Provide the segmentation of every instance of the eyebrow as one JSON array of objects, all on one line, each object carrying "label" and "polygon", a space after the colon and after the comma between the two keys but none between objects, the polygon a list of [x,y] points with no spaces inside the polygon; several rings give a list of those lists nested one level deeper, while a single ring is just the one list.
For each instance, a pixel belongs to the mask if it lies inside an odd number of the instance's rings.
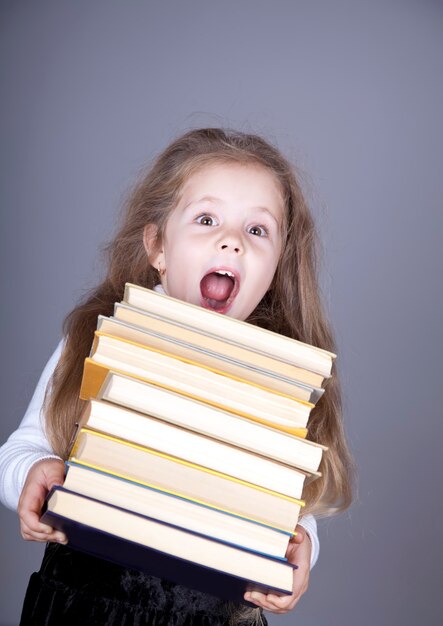
[{"label": "eyebrow", "polygon": [[[213,196],[205,196],[196,200],[191,200],[183,209],[184,211],[188,209],[191,205],[200,203],[201,202],[208,201],[214,203],[218,203],[223,202],[221,199]],[[257,206],[257,207],[253,207],[253,209],[268,214],[277,225],[280,228],[280,222],[267,207]]]},{"label": "eyebrow", "polygon": [[205,201],[209,201],[215,203],[223,202],[220,199],[213,196],[204,196],[204,197],[197,199],[193,199],[184,207],[184,211],[192,205]]}]

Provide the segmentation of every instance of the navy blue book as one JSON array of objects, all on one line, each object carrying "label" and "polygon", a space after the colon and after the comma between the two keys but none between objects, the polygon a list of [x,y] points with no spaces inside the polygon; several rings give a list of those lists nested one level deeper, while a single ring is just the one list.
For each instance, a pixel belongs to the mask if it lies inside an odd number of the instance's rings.
[{"label": "navy blue book", "polygon": [[66,533],[71,547],[130,568],[208,593],[224,599],[242,603],[245,591],[256,590],[266,593],[288,594],[292,593],[293,573],[295,566],[282,559],[271,557],[218,540],[145,516],[67,490],[56,486],[48,495],[41,521]]}]

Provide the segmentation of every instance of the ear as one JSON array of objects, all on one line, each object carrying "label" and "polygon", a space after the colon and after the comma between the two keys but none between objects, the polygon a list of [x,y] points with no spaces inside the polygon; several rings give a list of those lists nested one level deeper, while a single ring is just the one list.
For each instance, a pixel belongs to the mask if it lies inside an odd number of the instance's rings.
[{"label": "ear", "polygon": [[148,224],[144,227],[143,238],[143,243],[150,264],[157,270],[162,266],[164,261],[163,256],[163,251],[160,238],[158,235],[158,227],[154,224]]}]

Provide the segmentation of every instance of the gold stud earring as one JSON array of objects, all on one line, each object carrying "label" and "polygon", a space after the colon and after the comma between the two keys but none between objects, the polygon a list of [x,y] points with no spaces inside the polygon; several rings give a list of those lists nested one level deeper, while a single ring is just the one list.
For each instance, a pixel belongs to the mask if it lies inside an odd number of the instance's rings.
[{"label": "gold stud earring", "polygon": [[165,268],[161,268],[160,263],[159,261],[158,266],[158,272],[160,276],[161,277],[162,277],[166,274],[166,270]]}]

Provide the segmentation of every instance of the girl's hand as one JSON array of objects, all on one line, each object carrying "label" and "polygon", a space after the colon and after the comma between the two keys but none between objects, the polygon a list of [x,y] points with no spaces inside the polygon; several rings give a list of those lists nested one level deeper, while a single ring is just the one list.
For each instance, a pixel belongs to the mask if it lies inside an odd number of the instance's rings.
[{"label": "girl's hand", "polygon": [[49,490],[55,485],[62,485],[64,481],[64,465],[63,461],[56,459],[43,459],[32,466],[29,472],[20,497],[18,505],[18,513],[20,520],[21,534],[24,539],[33,541],[67,543],[67,538],[65,534],[55,529],[40,522],[40,513],[46,496]]},{"label": "girl's hand", "polygon": [[279,596],[275,594],[265,594],[255,591],[245,593],[244,599],[264,609],[278,614],[282,614],[292,610],[308,587],[310,571],[311,543],[309,538],[303,526],[297,525],[296,529],[297,535],[291,539],[286,554],[286,556],[291,563],[298,565],[298,569],[294,569],[293,580],[293,589],[291,595]]}]

